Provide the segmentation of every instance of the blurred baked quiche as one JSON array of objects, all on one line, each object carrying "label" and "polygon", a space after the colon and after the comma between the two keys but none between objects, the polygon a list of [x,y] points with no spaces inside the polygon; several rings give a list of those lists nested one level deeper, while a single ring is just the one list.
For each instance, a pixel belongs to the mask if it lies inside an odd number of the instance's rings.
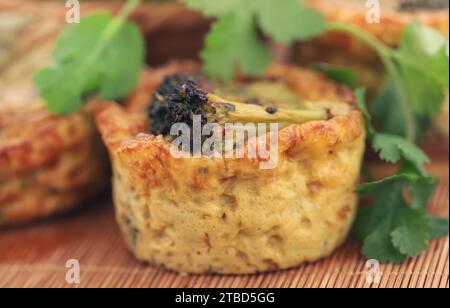
[{"label": "blurred baked quiche", "polygon": [[[318,73],[291,67],[274,65],[259,80],[238,78],[232,83],[224,84],[201,77],[198,67],[192,64],[179,63],[143,72],[141,84],[131,96],[124,107],[116,104],[105,104],[97,110],[96,121],[112,158],[114,200],[117,219],[131,252],[139,259],[180,272],[199,273],[207,272],[244,274],[289,268],[305,262],[318,260],[332,253],[345,239],[355,216],[358,201],[354,190],[358,180],[364,149],[365,130],[362,113],[355,105],[354,96],[350,90],[326,79]],[[176,119],[190,125],[194,116],[208,116],[207,122],[217,122],[221,128],[229,120],[238,118],[247,123],[260,122],[280,122],[280,130],[273,132],[278,138],[278,162],[275,168],[266,170],[260,169],[260,163],[268,158],[258,156],[254,158],[193,157],[175,158],[170,149],[173,138],[166,133]],[[250,151],[255,144],[248,138],[242,145],[244,152]],[[257,138],[269,138],[268,133]]]},{"label": "blurred baked quiche", "polygon": [[26,222],[69,210],[98,194],[107,186],[109,169],[106,154],[93,122],[91,107],[87,107],[79,113],[68,116],[54,116],[47,111],[33,85],[32,78],[36,70],[48,64],[55,37],[63,25],[64,20],[59,10],[54,11],[44,3],[39,12],[26,5],[5,1],[0,6],[0,226]]},{"label": "blurred baked quiche", "polygon": [[96,195],[106,187],[108,182],[108,161],[95,128],[89,108],[70,116],[55,116],[46,111],[43,103],[35,98],[23,96],[20,102],[1,99],[0,110],[0,225],[7,225],[29,221],[44,217],[70,209]]}]

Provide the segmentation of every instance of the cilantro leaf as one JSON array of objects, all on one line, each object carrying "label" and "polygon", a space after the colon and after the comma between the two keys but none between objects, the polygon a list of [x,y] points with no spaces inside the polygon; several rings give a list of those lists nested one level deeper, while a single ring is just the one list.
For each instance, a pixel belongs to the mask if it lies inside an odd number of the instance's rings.
[{"label": "cilantro leaf", "polygon": [[[394,82],[391,81],[386,83],[382,90],[379,92],[370,106],[370,112],[376,120],[377,127],[383,132],[390,134],[401,136],[406,136],[408,124],[407,112],[405,112],[401,103],[402,98],[399,92],[401,89],[394,86]],[[413,117],[414,124],[413,140],[420,140],[425,132],[427,131],[431,123],[430,116],[414,114]]]},{"label": "cilantro leaf", "polygon": [[405,256],[416,256],[421,252],[427,249],[426,239],[428,241],[431,226],[423,208],[412,208],[405,198],[404,190],[409,188],[413,201],[418,197],[411,189],[411,184],[415,183],[422,177],[402,174],[398,174],[380,181],[360,185],[356,191],[362,196],[368,196],[376,198],[374,202],[371,206],[360,209],[354,227],[354,231],[358,238],[364,243],[363,248],[363,253],[369,258],[374,258],[384,263],[389,262],[399,263],[403,262]]},{"label": "cilantro leaf", "polygon": [[380,158],[391,163],[396,163],[403,159],[408,163],[408,162],[412,163],[415,169],[414,171],[424,175],[427,173],[423,170],[424,163],[429,163],[429,159],[423,151],[414,144],[402,137],[394,135],[379,133],[376,131],[371,122],[372,119],[365,102],[365,89],[356,89],[355,94],[359,108],[363,111],[366,121],[367,138],[372,142],[372,146],[379,155]]},{"label": "cilantro leaf", "polygon": [[357,77],[354,71],[347,68],[334,66],[326,63],[316,63],[312,65],[314,69],[323,73],[330,79],[346,85],[352,88],[356,87],[357,83]]},{"label": "cilantro leaf", "polygon": [[386,133],[402,136],[406,136],[407,119],[406,114],[401,105],[402,98],[398,88],[390,78],[388,80],[381,90],[377,93],[373,101],[370,106],[370,112],[376,120],[377,128]]},{"label": "cilantro leaf", "polygon": [[401,226],[397,227],[391,234],[392,242],[394,246],[398,249],[401,254],[412,257],[419,255],[422,251],[426,251],[428,248],[427,241],[429,237],[428,235],[431,229],[428,218],[422,211],[413,209],[407,206],[403,206],[398,208],[397,218]]},{"label": "cilantro leaf", "polygon": [[201,11],[206,17],[217,17],[218,19],[211,29],[206,38],[205,46],[201,53],[204,69],[209,76],[221,78],[227,82],[234,77],[236,70],[240,68],[244,74],[252,76],[262,75],[271,60],[270,52],[260,37],[258,28],[273,39],[285,43],[290,43],[298,39],[310,38],[326,30],[326,22],[320,13],[305,7],[302,1],[294,0],[277,1],[273,0],[236,0],[220,1],[198,0],[183,0],[187,7],[192,9]]},{"label": "cilantro leaf", "polygon": [[[229,13],[234,10],[238,10],[240,6],[243,2],[240,0],[213,1],[210,0],[183,0],[182,2],[190,9],[198,11],[201,11],[204,16],[209,17],[218,17],[223,16]],[[249,2],[253,0],[248,0]]]},{"label": "cilantro leaf", "polygon": [[271,60],[271,56],[269,51],[259,37],[254,26],[254,22],[252,18],[245,14],[237,14],[232,12],[220,19],[213,27],[206,37],[205,48],[201,54],[204,65],[205,72],[211,76],[218,77],[226,81],[231,80],[234,76],[237,65],[239,65],[244,73],[251,76],[261,75]]},{"label": "cilantro leaf", "polygon": [[446,236],[448,236],[449,232],[449,221],[447,218],[443,218],[431,216],[428,216],[429,221],[431,226],[430,237],[430,239],[434,239],[439,238]]},{"label": "cilantro leaf", "polygon": [[409,101],[415,112],[422,114],[427,114],[431,116],[440,111],[444,98],[444,91],[449,85],[449,60],[446,53],[448,41],[438,32],[432,28],[426,27],[415,21],[406,26],[403,33],[399,49],[394,52],[393,56],[399,65],[399,68],[408,97]]},{"label": "cilantro leaf", "polygon": [[[58,38],[53,53],[54,65],[38,72],[35,76],[35,82],[40,92],[41,97],[46,101],[48,109],[57,114],[68,114],[74,112],[80,108],[86,96],[96,92],[104,99],[108,100],[119,99],[125,96],[137,83],[139,72],[144,62],[144,46],[143,39],[137,27],[133,24],[127,22],[123,16],[114,17],[107,13],[100,13],[82,18],[79,24],[68,25]],[[131,6],[137,5],[138,1],[130,1],[122,12],[129,13]]]},{"label": "cilantro leaf", "polygon": [[397,217],[398,207],[407,207],[400,193],[403,189],[402,185],[396,184],[397,178],[391,178],[376,184],[373,183],[362,185],[358,188],[358,192],[363,196],[377,196],[376,200],[372,206],[360,209],[357,215],[354,227],[354,231],[356,235],[363,243],[362,252],[366,257],[376,259],[383,263],[388,262],[400,263],[404,261],[404,256],[396,248],[392,242],[391,235],[396,228],[400,227],[397,223]]},{"label": "cilantro leaf", "polygon": [[324,18],[319,12],[306,7],[303,3],[303,1],[295,0],[284,0],[275,4],[273,0],[258,0],[258,6],[257,6],[259,22],[261,27],[264,32],[280,42],[289,44],[296,40],[312,38],[326,30],[326,23]]},{"label": "cilantro leaf", "polygon": [[409,179],[408,187],[412,198],[411,204],[410,204],[412,208],[425,210],[432,195],[438,183],[438,181],[435,177],[428,175],[426,171],[421,166],[417,166],[412,162],[405,160],[402,165],[399,171],[405,178]]},{"label": "cilantro leaf", "polygon": [[[371,118],[365,103],[365,91],[357,88],[356,93],[358,105],[365,114],[368,139],[381,158],[392,163],[403,162],[397,174],[381,180],[359,185],[357,191],[361,196],[372,197],[374,200],[372,206],[361,208],[358,212],[354,227],[355,234],[363,243],[362,253],[370,259],[376,259],[383,263],[389,262],[402,263],[407,256],[413,257],[428,249],[427,241],[433,234],[438,235],[443,233],[442,228],[438,223],[434,224],[425,212],[426,208],[437,183],[435,178],[427,174],[423,167],[428,160],[427,156],[417,147],[405,139],[398,136],[377,133],[371,123]],[[410,200],[405,195],[406,190],[409,194]]]},{"label": "cilantro leaf", "polygon": [[[363,245],[362,252],[368,259],[375,259],[382,263],[387,263],[391,262],[393,263],[400,264],[404,262],[405,256],[400,253],[392,243],[388,233],[389,231],[388,226],[380,226],[376,231],[371,234],[363,241]],[[386,224],[386,219],[382,223]],[[372,215],[372,213],[368,213],[368,215]]]},{"label": "cilantro leaf", "polygon": [[421,168],[424,163],[428,163],[429,159],[424,152],[420,149],[414,144],[403,138],[398,136],[379,133],[377,133],[373,140],[373,147],[375,151],[379,153],[380,158],[386,161],[391,163],[395,163],[399,161],[403,158],[410,161],[414,163],[417,168]]}]

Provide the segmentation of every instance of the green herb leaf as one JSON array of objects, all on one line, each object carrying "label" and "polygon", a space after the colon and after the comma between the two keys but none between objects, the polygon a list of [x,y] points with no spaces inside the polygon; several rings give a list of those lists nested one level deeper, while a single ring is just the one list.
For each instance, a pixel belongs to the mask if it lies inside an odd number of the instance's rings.
[{"label": "green herb leaf", "polygon": [[[399,88],[394,86],[394,82],[390,82],[386,83],[385,87],[380,91],[370,106],[371,113],[376,120],[379,130],[386,133],[394,135],[403,136],[407,136],[408,119],[407,113],[401,103],[402,99]],[[413,114],[414,128],[414,140],[417,141],[421,139],[425,132],[429,129],[431,121],[429,116],[423,115]]]},{"label": "green herb leaf", "polygon": [[[192,10],[201,11],[204,16],[209,17],[218,17],[226,15],[232,11],[238,10],[243,2],[242,0],[228,0],[222,1],[200,0],[181,0],[185,5]],[[250,2],[253,0],[249,0],[245,2]]]},{"label": "green herb leaf", "polygon": [[270,53],[264,44],[259,38],[255,29],[253,20],[249,15],[243,14],[239,14],[232,12],[223,17],[215,24],[210,32],[207,36],[204,49],[201,54],[204,65],[205,72],[211,76],[218,77],[225,81],[229,81],[234,77],[236,68],[239,64],[244,73],[251,76],[257,76],[262,74],[271,60]]},{"label": "green herb leaf", "polygon": [[[371,206],[362,208],[358,212],[354,227],[355,234],[363,243],[363,254],[369,258],[378,260],[383,263],[389,262],[400,263],[408,256],[412,257],[416,256],[428,248],[426,241],[432,236],[434,230],[435,235],[442,234],[441,225],[433,224],[425,212],[426,208],[437,183],[435,178],[427,174],[423,166],[428,160],[427,156],[417,147],[405,139],[397,136],[377,133],[370,121],[371,117],[365,103],[364,90],[356,89],[356,95],[358,104],[365,114],[369,140],[382,159],[394,163],[402,161],[401,169],[395,175],[381,180],[359,185],[357,191],[361,196],[372,197],[374,201]],[[409,192],[410,200],[406,198],[405,191]]]},{"label": "green herb leaf", "polygon": [[262,75],[271,60],[271,55],[258,33],[258,27],[273,39],[285,43],[290,43],[299,39],[310,38],[324,31],[326,27],[325,21],[321,14],[308,8],[300,0],[286,0],[282,1],[268,0],[243,0],[220,1],[196,0],[186,0],[182,1],[191,9],[198,10],[208,17],[218,17],[218,21],[213,26],[206,39],[206,43],[201,55],[206,73],[213,77],[217,77],[227,81],[231,80],[235,75],[236,70],[240,68],[244,74],[252,76]]},{"label": "green herb leaf", "polygon": [[302,1],[296,0],[287,0],[279,1],[275,4],[274,0],[257,0],[258,5],[256,6],[260,25],[263,31],[274,39],[287,44],[291,43],[297,40],[309,39],[323,32],[326,28],[326,21],[320,13],[305,6]]},{"label": "green herb leaf", "polygon": [[400,263],[404,261],[405,256],[415,256],[427,249],[426,239],[428,239],[431,228],[429,221],[423,209],[411,207],[405,199],[404,190],[408,189],[414,201],[417,195],[411,188],[422,177],[402,174],[398,174],[391,177],[375,182],[360,185],[357,190],[360,195],[373,197],[375,200],[371,206],[360,209],[354,227],[354,232],[364,244],[363,249],[363,253],[369,258],[374,258],[383,263],[388,262]]},{"label": "green herb leaf", "polygon": [[[139,72],[144,62],[144,45],[142,36],[135,25],[127,22],[125,17],[120,16],[114,17],[107,13],[101,13],[81,18],[80,23],[67,26],[57,40],[53,55],[55,64],[37,73],[35,77],[35,82],[40,92],[41,97],[46,101],[48,109],[57,114],[67,114],[77,111],[83,103],[86,96],[98,92],[101,98],[108,100],[121,99],[134,87],[138,79]],[[129,7],[125,7],[125,12],[129,14]],[[137,1],[132,1],[131,4],[136,5]]]},{"label": "green herb leaf", "polygon": [[312,65],[314,69],[323,73],[330,79],[335,81],[346,85],[352,88],[356,87],[357,83],[357,77],[354,71],[347,68],[334,66],[326,63],[316,63]]},{"label": "green herb leaf", "polygon": [[372,141],[375,135],[376,135],[376,131],[374,127],[373,127],[371,114],[369,112],[366,103],[366,90],[363,88],[359,88],[355,90],[355,95],[358,107],[363,111],[365,118],[365,124],[367,136],[365,137],[369,140]]},{"label": "green herb leaf", "polygon": [[449,232],[449,221],[447,218],[443,218],[431,216],[428,216],[431,227],[431,230],[429,235],[431,239],[435,239],[440,238],[446,236],[448,236]]},{"label": "green herb leaf", "polygon": [[401,226],[392,231],[391,236],[393,245],[398,249],[401,254],[412,257],[419,255],[422,251],[426,251],[428,248],[427,241],[429,237],[429,233],[431,229],[427,216],[421,211],[413,209],[407,206],[403,206],[398,209],[399,211],[397,219],[401,222]]},{"label": "green herb leaf", "polygon": [[398,136],[378,133],[375,136],[373,140],[373,146],[374,150],[378,152],[381,159],[391,163],[395,163],[399,161],[403,158],[410,161],[414,163],[417,168],[422,168],[423,164],[429,162],[429,159],[424,152],[420,149],[414,144],[403,138]]},{"label": "green herb leaf", "polygon": [[389,80],[377,94],[370,106],[370,112],[376,120],[377,127],[381,132],[402,136],[406,136],[407,118],[402,106],[401,103],[402,98],[398,88],[394,86],[393,80]]},{"label": "green herb leaf", "polygon": [[362,88],[357,88],[355,91],[355,95],[357,100],[357,104],[358,106],[363,112],[366,119],[366,125],[370,125],[370,127],[374,130],[373,126],[372,125],[372,118],[370,113],[367,107],[366,100],[366,89]]},{"label": "green herb leaf", "polygon": [[415,112],[432,116],[441,110],[441,107],[444,100],[444,91],[449,87],[449,59],[446,53],[448,42],[440,33],[433,29],[422,25],[417,21],[409,24],[405,27],[400,46],[398,50],[394,52],[394,58],[399,66],[406,91],[411,104]]}]

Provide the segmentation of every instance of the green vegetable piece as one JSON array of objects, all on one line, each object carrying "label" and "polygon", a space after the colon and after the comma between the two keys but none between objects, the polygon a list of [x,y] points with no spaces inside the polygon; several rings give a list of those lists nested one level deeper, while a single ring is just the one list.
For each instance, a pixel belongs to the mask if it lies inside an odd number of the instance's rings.
[{"label": "green vegetable piece", "polygon": [[135,25],[126,21],[126,17],[140,1],[130,1],[124,8],[118,16],[114,17],[107,13],[101,13],[81,18],[79,24],[68,25],[58,38],[53,54],[54,61],[53,65],[38,72],[35,77],[35,82],[40,92],[41,97],[46,101],[48,109],[57,114],[69,114],[78,110],[87,96],[98,93],[100,97],[106,100],[122,99],[137,83],[140,70],[144,62],[144,42],[139,30]]}]

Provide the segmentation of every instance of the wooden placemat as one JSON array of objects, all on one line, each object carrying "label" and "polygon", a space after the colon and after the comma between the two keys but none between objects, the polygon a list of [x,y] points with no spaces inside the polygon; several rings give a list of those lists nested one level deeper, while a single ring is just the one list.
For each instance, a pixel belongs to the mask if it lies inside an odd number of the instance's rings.
[{"label": "wooden placemat", "polygon": [[[115,223],[113,209],[110,201],[104,201],[69,215],[50,221],[14,229],[0,230],[0,287],[194,287],[221,287],[226,288],[249,287],[261,288],[272,287],[373,287],[406,287],[415,288],[432,287],[449,288],[449,238],[432,241],[428,252],[419,257],[409,260],[402,265],[384,265],[380,267],[382,275],[380,283],[370,285],[366,282],[367,270],[365,266],[366,261],[360,254],[360,245],[350,239],[330,257],[318,262],[304,265],[294,269],[264,274],[240,276],[200,275],[181,275],[158,268],[154,268],[136,261],[124,246],[119,230]],[[448,162],[444,164],[435,164],[431,170],[442,178],[430,205],[430,212],[440,215],[448,215],[449,195]],[[68,259],[79,259],[81,271],[80,284],[68,284],[65,277],[67,272],[66,263]]]}]

